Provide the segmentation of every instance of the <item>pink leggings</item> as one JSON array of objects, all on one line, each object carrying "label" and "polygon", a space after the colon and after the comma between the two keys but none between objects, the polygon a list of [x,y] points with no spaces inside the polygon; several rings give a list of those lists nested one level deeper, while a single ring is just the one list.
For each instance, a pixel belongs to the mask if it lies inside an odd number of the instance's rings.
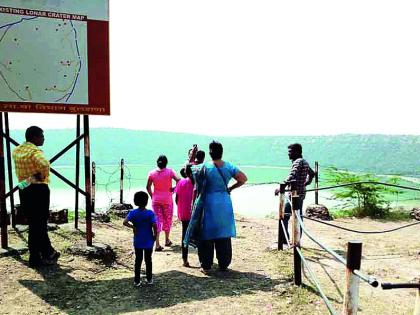
[{"label": "pink leggings", "polygon": [[156,216],[157,220],[157,228],[158,232],[165,231],[169,232],[171,228],[173,217],[173,204],[164,204],[155,202],[153,203],[152,204],[153,210]]}]

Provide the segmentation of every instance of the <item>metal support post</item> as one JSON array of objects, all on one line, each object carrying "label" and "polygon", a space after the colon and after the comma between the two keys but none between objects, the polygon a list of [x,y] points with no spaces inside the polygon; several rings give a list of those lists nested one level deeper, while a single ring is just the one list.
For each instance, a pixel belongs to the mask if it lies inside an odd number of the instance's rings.
[{"label": "metal support post", "polygon": [[283,245],[286,241],[286,237],[283,230],[282,223],[284,218],[285,198],[285,192],[286,186],[285,182],[280,184],[279,199],[279,207],[278,228],[278,250],[283,250]]},{"label": "metal support post", "polygon": [[300,248],[300,230],[299,223],[297,219],[298,211],[300,210],[298,205],[299,205],[299,196],[292,196],[292,207],[293,227],[293,231],[292,240],[293,244],[294,264],[294,278],[295,284],[300,286],[302,283],[302,265],[301,258],[298,252],[298,248]]},{"label": "metal support post", "polygon": [[[415,305],[414,311],[413,315],[420,315],[420,286],[417,290]],[[420,284],[420,278],[418,278],[419,286]]]},{"label": "metal support post", "polygon": [[[80,185],[80,142],[77,142],[76,147],[76,160],[75,173],[76,171],[75,178],[75,184],[78,188]],[[79,193],[76,189],[75,192],[75,229],[78,229],[79,213]],[[80,137],[81,130],[80,129],[80,115],[77,115],[76,128],[76,138]]]},{"label": "metal support post", "polygon": [[92,212],[95,212],[95,207],[96,189],[96,167],[95,162],[92,162]]},{"label": "metal support post", "polygon": [[319,203],[319,190],[318,192],[319,184],[319,165],[317,161],[315,163],[315,204],[318,205]]},{"label": "metal support post", "polygon": [[120,166],[120,204],[123,204],[123,192],[124,176],[124,159],[121,159]]},{"label": "metal support post", "polygon": [[346,278],[346,284],[344,300],[343,305],[343,315],[353,315],[357,314],[359,301],[359,284],[360,280],[358,276],[354,274],[354,270],[360,270],[362,253],[362,241],[349,241],[347,248],[347,255]]},{"label": "metal support post", "polygon": [[8,230],[7,232],[8,219],[6,206],[5,187],[5,174],[4,155],[3,138],[4,140],[3,133],[3,114],[4,113],[0,112],[0,128],[2,135],[0,138],[0,208],[1,230],[1,246],[4,250],[8,248]]},{"label": "metal support post", "polygon": [[92,246],[92,240],[93,236],[92,229],[92,211],[91,188],[90,155],[90,141],[89,122],[89,118],[88,114],[83,116],[84,126],[84,152],[85,158],[84,156],[85,175],[86,209],[86,236],[87,246]]},{"label": "metal support post", "polygon": [[[10,133],[9,124],[8,113],[6,112],[4,113],[5,119],[5,124],[6,144],[7,164],[8,178],[8,182],[9,190],[12,191],[14,187],[13,181],[12,166],[11,150]],[[13,193],[11,194],[10,195],[10,203],[11,215],[12,227],[15,228],[16,226],[16,221],[14,201],[14,197]]]}]

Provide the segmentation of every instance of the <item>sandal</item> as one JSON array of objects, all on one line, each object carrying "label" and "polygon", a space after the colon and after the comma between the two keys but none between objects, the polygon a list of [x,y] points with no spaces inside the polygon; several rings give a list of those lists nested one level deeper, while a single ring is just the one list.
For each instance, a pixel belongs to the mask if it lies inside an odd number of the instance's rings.
[{"label": "sandal", "polygon": [[163,247],[161,246],[159,246],[155,248],[155,252],[162,252],[163,251]]},{"label": "sandal", "polygon": [[166,247],[170,247],[173,243],[170,241],[166,243],[165,244]]},{"label": "sandal", "polygon": [[209,275],[210,271],[210,269],[206,269],[200,268],[200,272],[204,274],[205,275]]},{"label": "sandal", "polygon": [[184,267],[189,268],[190,266],[189,262],[187,261],[186,260],[183,264]]}]

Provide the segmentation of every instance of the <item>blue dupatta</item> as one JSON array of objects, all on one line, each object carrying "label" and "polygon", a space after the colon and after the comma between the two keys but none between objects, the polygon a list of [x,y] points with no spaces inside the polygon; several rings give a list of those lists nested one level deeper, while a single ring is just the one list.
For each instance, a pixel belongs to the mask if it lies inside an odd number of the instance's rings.
[{"label": "blue dupatta", "polygon": [[203,227],[204,207],[205,202],[206,178],[206,168],[203,164],[193,169],[193,175],[197,192],[197,196],[194,202],[191,218],[185,235],[183,243],[184,247],[192,246],[193,248],[197,248],[200,238],[201,232]]}]

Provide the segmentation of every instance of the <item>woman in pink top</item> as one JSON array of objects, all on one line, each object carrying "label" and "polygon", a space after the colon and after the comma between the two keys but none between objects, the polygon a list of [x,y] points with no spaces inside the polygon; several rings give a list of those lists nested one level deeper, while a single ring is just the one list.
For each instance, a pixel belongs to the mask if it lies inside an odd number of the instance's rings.
[{"label": "woman in pink top", "polygon": [[188,267],[190,266],[188,260],[188,248],[183,243],[186,231],[190,222],[194,187],[193,183],[191,165],[187,165],[186,167],[181,170],[181,174],[184,178],[179,181],[175,189],[176,196],[175,197],[176,202],[178,211],[178,218],[182,223],[182,240],[181,242],[182,246],[182,250],[183,266]]},{"label": "woman in pink top", "polygon": [[[163,247],[160,245],[159,238],[160,233],[163,229],[165,233],[165,246],[171,246],[172,244],[169,237],[173,214],[172,187],[172,180],[179,181],[179,179],[173,170],[169,168],[166,168],[168,161],[165,155],[160,155],[157,160],[157,169],[153,170],[149,173],[147,185],[147,190],[152,199],[152,207],[158,220],[157,229],[158,227],[157,234],[155,251],[162,251]],[[152,184],[153,186],[153,192],[152,189]]]}]

